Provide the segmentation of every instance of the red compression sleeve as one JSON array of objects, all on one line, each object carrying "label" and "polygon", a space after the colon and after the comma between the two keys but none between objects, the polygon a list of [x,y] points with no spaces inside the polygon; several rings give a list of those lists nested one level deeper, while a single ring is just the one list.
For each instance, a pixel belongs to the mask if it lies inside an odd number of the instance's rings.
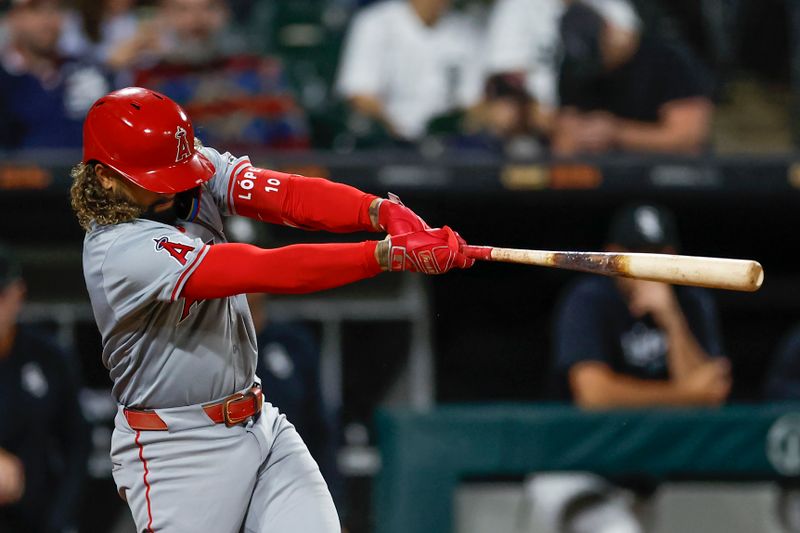
[{"label": "red compression sleeve", "polygon": [[262,221],[289,225],[307,229],[337,232],[375,231],[369,216],[369,206],[376,196],[362,192],[354,187],[320,178],[312,178],[253,167],[246,167],[232,178],[228,201],[237,214]]},{"label": "red compression sleeve", "polygon": [[376,241],[366,241],[359,243],[316,244],[293,245],[274,249],[264,249],[247,244],[231,243],[212,245],[200,264],[187,281],[180,296],[191,299],[211,299],[252,292],[283,293],[308,293],[336,287],[374,276],[382,271],[375,258]]}]

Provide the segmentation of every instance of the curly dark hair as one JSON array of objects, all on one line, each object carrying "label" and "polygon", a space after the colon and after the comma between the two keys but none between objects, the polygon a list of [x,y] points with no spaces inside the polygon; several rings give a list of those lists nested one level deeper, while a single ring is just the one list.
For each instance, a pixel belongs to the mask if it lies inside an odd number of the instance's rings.
[{"label": "curly dark hair", "polygon": [[124,197],[102,187],[97,177],[94,163],[81,163],[73,167],[71,174],[73,181],[70,191],[71,205],[81,226],[85,231],[89,230],[92,221],[102,225],[116,224],[133,220],[142,214],[143,209]]}]

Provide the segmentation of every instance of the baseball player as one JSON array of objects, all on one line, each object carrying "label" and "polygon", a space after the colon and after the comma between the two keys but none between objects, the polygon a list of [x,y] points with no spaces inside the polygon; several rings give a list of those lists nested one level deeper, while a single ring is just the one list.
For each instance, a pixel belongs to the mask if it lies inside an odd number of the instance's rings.
[{"label": "baseball player", "polygon": [[[113,474],[120,495],[127,501],[139,532],[339,532],[337,513],[319,470],[294,428],[275,407],[264,401],[255,371],[257,357],[256,336],[244,294],[250,292],[302,293],[335,287],[377,275],[382,271],[409,271],[436,274],[473,265],[460,251],[464,241],[449,228],[431,229],[417,215],[394,199],[384,200],[342,184],[257,168],[245,157],[238,157],[196,144],[190,119],[178,105],[159,93],[139,88],[126,88],[101,97],[89,110],[84,126],[83,161],[73,169],[72,206],[85,231],[83,272],[103,344],[103,361],[113,381],[113,393],[119,405],[111,447]],[[268,250],[241,243],[227,243],[222,228],[222,217],[235,214],[305,229],[337,232],[388,231],[386,240],[355,243],[297,245]]]}]

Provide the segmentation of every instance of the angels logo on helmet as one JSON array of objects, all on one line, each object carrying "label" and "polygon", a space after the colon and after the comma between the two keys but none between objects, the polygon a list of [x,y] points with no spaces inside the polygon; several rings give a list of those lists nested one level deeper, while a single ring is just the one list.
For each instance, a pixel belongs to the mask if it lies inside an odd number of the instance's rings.
[{"label": "angels logo on helmet", "polygon": [[191,150],[187,138],[187,133],[185,129],[178,125],[175,137],[178,142],[176,159],[175,160],[176,163],[188,158],[191,156]]}]

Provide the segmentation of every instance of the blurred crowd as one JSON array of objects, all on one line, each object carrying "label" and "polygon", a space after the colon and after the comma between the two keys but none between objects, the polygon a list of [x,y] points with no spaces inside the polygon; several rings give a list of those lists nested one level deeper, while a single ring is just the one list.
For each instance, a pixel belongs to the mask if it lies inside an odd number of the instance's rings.
[{"label": "blurred crowd", "polygon": [[294,149],[311,147],[344,151],[367,147],[405,147],[426,144],[458,149],[510,150],[531,156],[550,150],[559,155],[592,154],[620,151],[696,154],[709,150],[716,78],[676,33],[667,36],[644,25],[634,0],[308,0],[293,2],[199,0],[9,0],[0,29],[0,146],[6,150],[79,147],[81,121],[92,101],[112,89],[135,84],[162,91],[189,110],[202,141],[229,149]]}]

